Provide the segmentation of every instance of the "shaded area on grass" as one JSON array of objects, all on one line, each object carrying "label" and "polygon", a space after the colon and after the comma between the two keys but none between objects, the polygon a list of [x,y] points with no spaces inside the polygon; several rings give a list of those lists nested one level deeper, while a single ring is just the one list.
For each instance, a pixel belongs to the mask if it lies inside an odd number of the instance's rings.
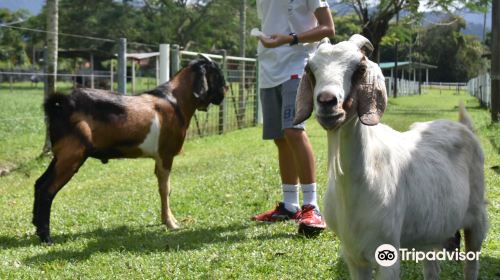
[{"label": "shaded area on grass", "polygon": [[[163,225],[150,226],[147,230],[125,226],[120,226],[112,228],[99,228],[92,231],[67,234],[53,234],[53,238],[56,243],[54,247],[42,254],[26,258],[24,262],[30,264],[37,264],[63,260],[68,261],[84,261],[96,253],[111,252],[115,251],[122,252],[148,253],[155,252],[171,252],[197,250],[207,245],[226,242],[232,244],[243,241],[280,239],[285,238],[302,238],[285,232],[281,233],[266,232],[256,236],[248,237],[245,232],[249,225],[244,223],[233,223],[233,224],[190,229],[183,229],[167,232]],[[8,236],[0,236],[0,248],[7,249],[34,246],[32,245],[47,246],[40,243],[36,236],[26,236],[22,238],[15,238]],[[65,249],[73,241],[83,242],[85,247],[83,250]]]}]

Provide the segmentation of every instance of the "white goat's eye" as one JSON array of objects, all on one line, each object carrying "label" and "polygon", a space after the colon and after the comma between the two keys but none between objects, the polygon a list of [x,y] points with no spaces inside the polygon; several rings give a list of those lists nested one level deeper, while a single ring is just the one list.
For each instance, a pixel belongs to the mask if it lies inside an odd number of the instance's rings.
[{"label": "white goat's eye", "polygon": [[315,70],[316,72],[317,67],[314,65],[310,63],[309,62],[308,66],[311,73],[314,74]]}]

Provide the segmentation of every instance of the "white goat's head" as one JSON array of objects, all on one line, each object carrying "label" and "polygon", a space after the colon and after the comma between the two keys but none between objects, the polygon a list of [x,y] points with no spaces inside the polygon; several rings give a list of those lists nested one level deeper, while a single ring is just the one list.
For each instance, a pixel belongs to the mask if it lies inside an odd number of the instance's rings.
[{"label": "white goat's head", "polygon": [[321,44],[316,51],[310,58],[300,83],[296,100],[296,114],[294,123],[301,123],[310,116],[314,106],[316,110],[316,116],[320,124],[326,129],[337,129],[348,120],[357,115],[362,123],[366,125],[377,125],[386,107],[387,99],[384,77],[378,65],[366,58],[373,50],[372,44],[363,36],[355,34],[349,40],[333,45],[325,43]]}]

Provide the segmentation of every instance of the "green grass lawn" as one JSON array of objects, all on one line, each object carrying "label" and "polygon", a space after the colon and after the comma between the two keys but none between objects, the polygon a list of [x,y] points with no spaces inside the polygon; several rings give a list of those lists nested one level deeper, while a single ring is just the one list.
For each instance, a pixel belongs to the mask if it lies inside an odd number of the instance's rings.
[{"label": "green grass lawn", "polygon": [[[41,108],[42,97],[39,90],[26,89],[15,93],[0,91],[0,166],[18,166],[9,176],[0,177],[0,279],[228,279],[348,279],[347,269],[340,257],[339,241],[332,232],[326,232],[314,239],[306,239],[296,235],[297,227],[293,222],[268,225],[252,223],[249,216],[273,206],[281,195],[275,148],[272,142],[261,141],[261,127],[250,128],[222,135],[191,140],[185,143],[184,152],[176,158],[171,178],[173,189],[171,198],[173,211],[183,228],[177,231],[167,231],[159,222],[159,198],[152,160],[114,160],[103,166],[98,160],[89,159],[67,186],[60,192],[54,202],[52,216],[52,235],[56,244],[51,247],[40,245],[31,222],[34,183],[48,165],[49,158],[37,159],[44,141],[44,126]],[[478,107],[478,102],[467,95],[434,92],[426,95],[390,99],[387,111],[382,121],[399,130],[406,130],[412,122],[440,118],[457,119],[457,103],[463,99],[472,117],[486,155],[485,167],[490,227],[481,256],[481,279],[500,279],[500,130],[500,125],[490,125],[488,112]],[[314,120],[308,120],[308,131],[316,154],[320,197],[325,192],[327,157],[326,134]],[[441,279],[462,279],[462,262],[441,262]],[[423,279],[420,264],[403,262],[402,279]]]}]

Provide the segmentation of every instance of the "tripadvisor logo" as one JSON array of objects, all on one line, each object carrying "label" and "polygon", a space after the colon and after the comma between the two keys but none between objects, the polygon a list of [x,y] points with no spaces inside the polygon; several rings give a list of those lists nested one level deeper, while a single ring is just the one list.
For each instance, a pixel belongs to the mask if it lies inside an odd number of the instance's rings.
[{"label": "tripadvisor logo", "polygon": [[381,266],[387,267],[394,265],[397,261],[399,257],[403,261],[413,261],[417,263],[424,260],[428,260],[432,261],[437,260],[442,260],[465,261],[479,260],[480,252],[475,252],[471,251],[467,252],[460,252],[457,248],[453,251],[447,251],[443,249],[439,251],[429,251],[425,252],[421,251],[417,251],[414,249],[410,250],[406,248],[397,249],[393,246],[389,244],[382,244],[376,249],[375,254],[375,259],[377,263]]},{"label": "tripadvisor logo", "polygon": [[389,244],[382,244],[376,249],[375,254],[375,259],[376,261],[380,266],[387,267],[394,265],[397,262],[398,258],[398,253],[397,249],[393,246]]}]

